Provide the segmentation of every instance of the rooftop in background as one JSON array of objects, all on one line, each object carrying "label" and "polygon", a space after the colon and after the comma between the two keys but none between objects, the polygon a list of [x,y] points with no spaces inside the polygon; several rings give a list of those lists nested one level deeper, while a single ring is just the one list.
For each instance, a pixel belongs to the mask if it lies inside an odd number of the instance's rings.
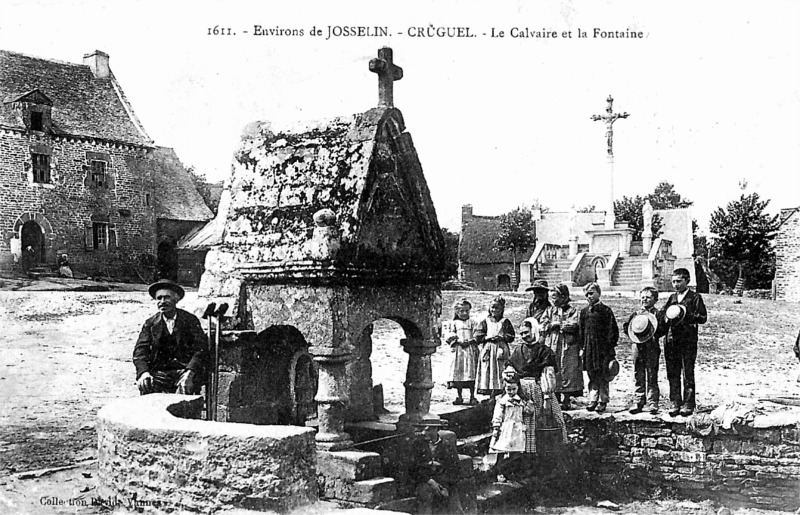
[{"label": "rooftop in background", "polygon": [[154,171],[155,187],[155,212],[157,218],[184,221],[206,221],[215,217],[198,192],[188,172],[177,156],[172,148],[157,147],[152,156],[152,166]]},{"label": "rooftop in background", "polygon": [[0,128],[22,130],[26,129],[20,110],[14,108],[13,103],[37,90],[52,102],[52,132],[56,135],[95,138],[117,142],[149,146],[153,143],[138,120],[108,65],[108,56],[99,50],[85,56],[83,65],[34,57],[23,54],[0,50]]}]

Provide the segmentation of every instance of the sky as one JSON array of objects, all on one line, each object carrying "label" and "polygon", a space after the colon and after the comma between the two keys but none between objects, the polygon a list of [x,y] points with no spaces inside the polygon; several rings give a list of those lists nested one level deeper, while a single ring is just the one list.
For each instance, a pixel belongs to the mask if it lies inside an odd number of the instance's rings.
[{"label": "sky", "polygon": [[[614,198],[649,194],[660,181],[669,181],[682,196],[694,201],[693,213],[706,233],[710,212],[751,191],[770,201],[769,212],[800,206],[800,50],[800,2],[788,1],[483,1],[444,0],[440,1],[158,1],[0,0],[0,49],[80,64],[83,55],[98,49],[110,54],[110,66],[146,130],[157,145],[173,147],[182,161],[214,181],[226,179],[244,126],[259,119],[282,124],[352,115],[377,106],[377,78],[367,67],[381,46],[390,46],[405,76],[394,84],[395,106],[400,109],[419,155],[441,226],[459,230],[462,204],[472,204],[475,215],[497,215],[537,201],[554,211],[607,205],[609,178],[604,125],[589,118],[605,112],[607,96],[614,96],[614,110],[631,115],[614,123]],[[358,27],[385,27],[388,34],[328,37],[329,26],[334,33]],[[468,28],[470,37],[426,37],[428,29]],[[641,32],[642,38],[594,37],[597,32]],[[557,37],[511,37],[526,32],[555,32]],[[255,35],[277,29],[304,35]],[[315,26],[322,36],[310,35]]]}]

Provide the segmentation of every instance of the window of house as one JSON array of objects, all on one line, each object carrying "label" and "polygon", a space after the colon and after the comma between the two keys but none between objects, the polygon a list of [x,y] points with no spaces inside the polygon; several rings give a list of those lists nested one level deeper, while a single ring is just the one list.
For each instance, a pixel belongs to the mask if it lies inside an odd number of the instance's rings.
[{"label": "window of house", "polygon": [[34,131],[43,131],[43,113],[41,112],[31,111],[31,123],[30,128]]},{"label": "window of house", "polygon": [[107,174],[106,170],[107,164],[105,161],[97,160],[91,160],[91,179],[94,186],[108,188]]},{"label": "window of house", "polygon": [[33,167],[33,181],[37,183],[50,183],[50,155],[33,153],[31,154]]},{"label": "window of house", "polygon": [[145,193],[144,196],[144,205],[146,206],[150,206],[151,202],[150,193]]},{"label": "window of house", "polygon": [[92,222],[93,246],[94,250],[108,250],[108,234],[109,224],[101,222]]}]

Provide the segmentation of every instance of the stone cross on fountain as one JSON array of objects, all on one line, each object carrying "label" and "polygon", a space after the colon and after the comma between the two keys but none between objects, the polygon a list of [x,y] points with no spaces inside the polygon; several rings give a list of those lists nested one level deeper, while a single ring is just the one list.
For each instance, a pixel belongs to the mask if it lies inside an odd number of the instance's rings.
[{"label": "stone cross on fountain", "polygon": [[374,73],[378,74],[379,80],[379,107],[394,107],[393,100],[393,82],[402,79],[403,75],[403,71],[401,67],[397,66],[393,63],[393,52],[391,48],[387,47],[383,47],[378,50],[378,57],[370,60],[369,65],[369,70]]},{"label": "stone cross on fountain", "polygon": [[597,121],[604,121],[606,124],[606,133],[608,149],[607,148],[609,168],[609,195],[604,224],[606,229],[612,229],[615,227],[614,204],[613,181],[613,123],[619,119],[624,119],[628,117],[630,113],[613,113],[613,99],[610,94],[607,101],[606,115],[592,115],[590,120]]}]

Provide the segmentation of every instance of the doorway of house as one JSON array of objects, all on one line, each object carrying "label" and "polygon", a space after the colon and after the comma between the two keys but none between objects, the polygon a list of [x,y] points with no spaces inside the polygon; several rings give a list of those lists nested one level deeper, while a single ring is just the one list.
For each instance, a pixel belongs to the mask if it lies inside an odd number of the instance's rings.
[{"label": "doorway of house", "polygon": [[31,266],[37,266],[44,261],[45,252],[44,245],[45,238],[42,227],[36,222],[31,220],[24,223],[21,233],[22,247],[24,253],[29,246],[33,251],[30,255]]}]

